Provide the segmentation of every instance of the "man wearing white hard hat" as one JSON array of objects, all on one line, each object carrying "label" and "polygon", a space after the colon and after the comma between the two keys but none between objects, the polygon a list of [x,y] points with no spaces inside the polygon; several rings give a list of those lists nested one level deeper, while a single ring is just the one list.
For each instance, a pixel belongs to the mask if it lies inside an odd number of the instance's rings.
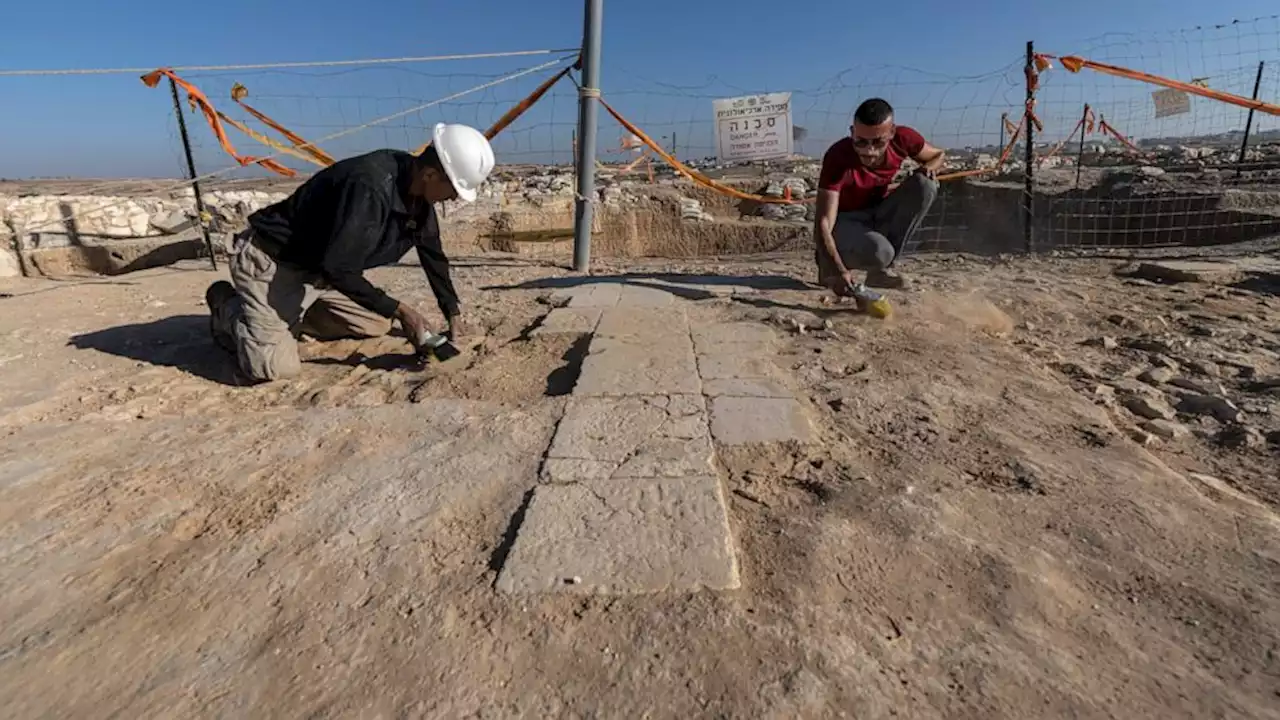
[{"label": "man wearing white hard hat", "polygon": [[464,125],[439,124],[434,127],[432,143],[420,156],[396,150],[379,150],[338,162],[312,176],[286,199],[252,214],[246,231],[237,236],[230,263],[231,282],[217,281],[205,292],[211,315],[211,330],[217,344],[236,354],[241,370],[255,383],[288,378],[300,373],[297,337],[303,333],[321,340],[374,337],[388,333],[396,320],[414,344],[435,336],[418,309],[389,295],[365,279],[364,270],[394,263],[414,248],[449,329],[443,334],[451,339],[462,332],[460,304],[450,276],[449,260],[443,251],[434,203],[455,199],[471,203],[495,164],[492,148],[482,132]]}]

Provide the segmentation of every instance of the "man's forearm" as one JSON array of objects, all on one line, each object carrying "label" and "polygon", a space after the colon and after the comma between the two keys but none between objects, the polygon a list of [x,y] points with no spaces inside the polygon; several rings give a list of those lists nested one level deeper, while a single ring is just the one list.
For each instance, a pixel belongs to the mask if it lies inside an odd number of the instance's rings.
[{"label": "man's forearm", "polygon": [[333,288],[366,309],[388,318],[394,317],[399,306],[399,302],[371,283],[359,273],[337,273],[335,274],[326,274],[325,278]]},{"label": "man's forearm", "polygon": [[835,240],[831,222],[825,218],[821,218],[817,223],[817,232],[821,241],[824,250],[830,259],[841,274],[848,272],[839,253]]},{"label": "man's forearm", "polygon": [[943,169],[945,162],[945,152],[939,152],[936,156],[923,163],[922,166],[932,172],[937,172]]}]

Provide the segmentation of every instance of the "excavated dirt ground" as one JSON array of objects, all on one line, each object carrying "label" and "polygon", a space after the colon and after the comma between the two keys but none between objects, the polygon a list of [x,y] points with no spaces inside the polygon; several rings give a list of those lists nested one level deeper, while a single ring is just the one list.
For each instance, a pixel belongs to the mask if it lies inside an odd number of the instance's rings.
[{"label": "excavated dirt ground", "polygon": [[[304,377],[289,384],[237,388],[228,360],[207,340],[202,291],[217,275],[196,264],[108,279],[2,281],[0,312],[0,703],[8,717],[972,717],[1280,717],[1280,388],[1280,287],[1272,276],[1237,279],[1230,284],[1160,284],[1114,275],[1118,260],[933,258],[906,263],[915,287],[894,295],[896,317],[874,322],[793,283],[813,276],[802,257],[603,267],[595,274],[713,273],[759,289],[754,295],[692,299],[712,313],[773,324],[790,339],[772,359],[809,406],[821,443],[719,452],[744,583],[738,592],[628,597],[504,596],[492,587],[584,350],[580,337],[528,336],[554,287],[574,282],[563,269],[493,255],[456,262],[474,330],[468,362],[449,372],[413,366],[402,339],[307,345]],[[1179,389],[1134,378],[1158,366],[1230,398],[1243,414],[1239,425],[1188,412],[1174,418],[1189,433],[1167,441],[1137,433],[1132,398],[1175,403]],[[420,270],[406,264],[372,273],[385,288],[431,306]]]}]

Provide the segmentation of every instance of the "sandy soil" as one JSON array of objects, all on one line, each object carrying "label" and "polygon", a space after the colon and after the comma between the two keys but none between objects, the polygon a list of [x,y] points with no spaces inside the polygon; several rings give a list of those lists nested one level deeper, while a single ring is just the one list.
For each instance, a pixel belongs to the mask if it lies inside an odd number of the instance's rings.
[{"label": "sandy soil", "polygon": [[[695,299],[698,313],[776,324],[792,338],[773,360],[810,407],[823,443],[720,452],[745,585],[739,592],[685,596],[509,598],[491,588],[583,352],[579,338],[527,338],[555,285],[573,281],[564,270],[512,257],[459,260],[458,277],[477,329],[468,363],[449,372],[414,366],[401,339],[308,345],[306,374],[295,383],[237,388],[227,360],[207,339],[202,293],[215,274],[195,264],[116,278],[64,281],[4,280],[0,290],[0,618],[0,701],[9,717],[1072,717],[1280,717],[1280,388],[1280,283],[1258,276],[1232,286],[1162,285],[1114,275],[1118,261],[929,259],[908,263],[914,289],[894,295],[896,317],[877,323],[794,283],[813,277],[803,258],[757,258],[735,263],[606,265],[596,272],[720,273],[761,289],[753,297]],[[1234,400],[1243,424],[1185,412],[1175,420],[1190,433],[1165,441],[1137,432],[1130,398],[1175,403],[1186,389],[1134,378],[1163,365]],[[420,269],[402,265],[373,273],[387,289],[431,305]]]}]

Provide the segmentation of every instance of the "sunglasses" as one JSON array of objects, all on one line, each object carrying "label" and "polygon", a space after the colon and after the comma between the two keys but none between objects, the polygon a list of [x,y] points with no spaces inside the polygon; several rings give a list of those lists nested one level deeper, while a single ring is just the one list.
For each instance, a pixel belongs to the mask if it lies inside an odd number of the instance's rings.
[{"label": "sunglasses", "polygon": [[892,139],[889,137],[865,138],[858,137],[854,137],[853,142],[856,147],[863,148],[871,148],[880,149],[886,147]]}]

